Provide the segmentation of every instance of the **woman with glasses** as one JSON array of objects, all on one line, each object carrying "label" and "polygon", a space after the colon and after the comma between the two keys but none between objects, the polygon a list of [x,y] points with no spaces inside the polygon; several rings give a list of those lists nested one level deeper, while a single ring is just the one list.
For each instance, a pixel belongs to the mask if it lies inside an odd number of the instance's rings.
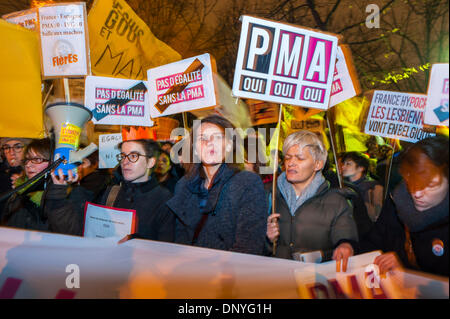
[{"label": "woman with glasses", "polygon": [[75,182],[78,177],[69,172],[66,180],[61,171],[56,174],[52,172],[53,185],[49,186],[46,209],[50,230],[56,232],[77,235],[83,235],[84,219],[84,209],[86,201],[115,208],[136,210],[137,220],[137,233],[129,235],[146,239],[168,241],[172,241],[173,235],[173,217],[164,206],[166,202],[171,196],[170,192],[160,186],[153,172],[160,150],[158,145],[154,140],[128,140],[120,144],[121,153],[117,155],[120,166],[115,175],[116,184],[108,187],[101,191],[99,196],[95,197],[93,192],[81,186],[74,187],[71,193],[67,195],[68,184]]},{"label": "woman with glasses", "polygon": [[[43,198],[45,181],[45,177],[34,183],[11,196],[8,200],[1,216],[1,224],[5,226],[38,230],[47,230],[48,226],[43,211]],[[26,148],[24,152],[23,166],[24,174],[14,180],[14,188],[19,186],[38,174],[48,167],[51,154],[51,148],[49,139],[41,139],[37,140],[33,140]]]},{"label": "woman with glasses", "polygon": [[202,120],[199,126],[194,125],[190,138],[190,150],[195,158],[188,160],[187,152],[183,151],[183,162],[188,164],[187,173],[176,185],[174,197],[168,201],[167,205],[176,216],[175,242],[190,245],[253,254],[262,254],[264,249],[267,208],[267,201],[261,179],[254,172],[241,171],[242,160],[240,166],[235,157],[236,145],[232,134],[234,127],[228,120],[220,116],[212,115]]}]

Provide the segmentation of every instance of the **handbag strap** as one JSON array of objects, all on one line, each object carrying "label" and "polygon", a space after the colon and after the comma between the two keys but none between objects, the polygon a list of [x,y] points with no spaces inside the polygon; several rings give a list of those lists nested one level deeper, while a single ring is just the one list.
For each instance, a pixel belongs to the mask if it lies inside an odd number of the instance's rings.
[{"label": "handbag strap", "polygon": [[106,201],[106,206],[110,207],[114,207],[113,206],[115,202],[121,187],[121,185],[115,185],[111,187]]}]

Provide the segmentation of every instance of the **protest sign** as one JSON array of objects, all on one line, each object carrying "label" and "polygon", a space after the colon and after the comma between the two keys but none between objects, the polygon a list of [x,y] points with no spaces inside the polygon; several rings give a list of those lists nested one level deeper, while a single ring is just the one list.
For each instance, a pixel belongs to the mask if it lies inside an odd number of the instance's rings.
[{"label": "protest sign", "polygon": [[331,107],[340,103],[357,95],[361,94],[361,88],[357,76],[356,70],[353,64],[350,48],[346,45],[339,45],[337,52],[335,68],[330,100],[329,106]]},{"label": "protest sign", "polygon": [[16,25],[0,20],[0,37],[4,44],[0,46],[0,69],[2,73],[0,77],[0,107],[2,111],[0,119],[0,136],[9,136],[35,138],[44,138],[44,121],[42,109],[41,80],[39,49],[39,41],[37,33]]},{"label": "protest sign", "polygon": [[130,234],[134,234],[136,231],[136,211],[128,209],[121,209],[104,206],[86,202],[85,207],[85,220],[83,234],[84,237],[93,238],[103,238],[116,237],[120,239]]},{"label": "protest sign", "polygon": [[431,71],[428,87],[427,100],[424,124],[436,125],[449,126],[449,63],[445,64],[433,64]]},{"label": "protest sign", "polygon": [[36,7],[31,9],[26,10],[10,13],[2,16],[2,18],[11,23],[13,23],[34,31],[37,30],[38,17],[37,16],[37,11]]},{"label": "protest sign", "polygon": [[423,94],[406,93],[386,91],[374,91],[365,126],[365,133],[369,135],[375,135],[389,138],[398,139],[414,143],[425,138],[434,135],[423,130],[423,126],[424,114],[427,96]]},{"label": "protest sign", "polygon": [[45,78],[66,77],[79,77],[84,76],[90,73],[89,49],[88,42],[86,14],[86,4],[83,2],[76,2],[68,4],[49,4],[38,9],[41,46],[41,55],[42,73]]},{"label": "protest sign", "polygon": [[117,133],[115,134],[105,134],[99,135],[99,169],[111,168],[115,168],[119,163],[116,157],[120,152],[118,146],[122,141],[122,133]]},{"label": "protest sign", "polygon": [[216,67],[214,59],[208,54],[201,55],[151,69],[148,70],[148,74],[149,100],[148,98],[151,116],[153,118],[205,108],[216,106],[216,96],[214,79],[213,75],[216,71]]},{"label": "protest sign", "polygon": [[322,109],[328,108],[335,65],[338,37],[330,34],[318,32],[308,29],[243,15],[242,20],[242,27],[233,85],[233,92],[235,96],[292,105]]},{"label": "protest sign", "polygon": [[147,101],[148,97],[147,86],[145,82],[137,80],[120,79],[104,77],[88,76],[85,83],[85,106],[92,111],[94,124],[119,125],[153,126]]},{"label": "protest sign", "polygon": [[150,68],[173,62],[181,59],[181,56],[174,50],[163,42],[157,39],[145,23],[132,9],[125,0],[96,0],[89,12],[88,20],[89,28],[90,50],[92,65],[92,71],[94,75],[117,77],[121,78],[146,80],[146,70]]},{"label": "protest sign", "polygon": [[279,105],[275,103],[261,101],[249,99],[246,102],[248,106],[251,119],[252,125],[255,126],[266,124],[276,123],[278,121]]},{"label": "protest sign", "polygon": [[[118,245],[116,239],[84,238],[53,233],[30,231],[0,227],[0,298],[143,298],[204,299],[215,298],[256,299],[260,298],[269,299],[306,298],[299,291],[302,273],[310,274],[311,265],[292,260],[281,259],[156,241],[134,239]],[[397,284],[402,298],[438,298],[449,299],[449,285],[448,278],[429,277],[426,273],[413,273],[402,271],[403,277]],[[330,279],[342,275],[335,272],[335,263],[331,262],[324,269],[317,265],[317,277],[325,275]],[[351,265],[374,262],[366,257],[355,256],[350,258],[348,276],[355,268]],[[361,257],[364,263],[358,261]],[[330,293],[330,299],[335,297]]]}]

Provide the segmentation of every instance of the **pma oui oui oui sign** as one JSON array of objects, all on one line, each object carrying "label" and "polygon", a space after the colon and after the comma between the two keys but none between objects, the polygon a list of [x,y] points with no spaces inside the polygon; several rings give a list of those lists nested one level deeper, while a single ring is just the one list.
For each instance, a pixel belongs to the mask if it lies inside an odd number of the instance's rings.
[{"label": "pma oui oui oui sign", "polygon": [[329,34],[314,31],[268,20],[243,15],[241,35],[233,85],[233,92],[235,96],[292,105],[322,109],[327,109],[329,100],[335,65],[338,38]]}]

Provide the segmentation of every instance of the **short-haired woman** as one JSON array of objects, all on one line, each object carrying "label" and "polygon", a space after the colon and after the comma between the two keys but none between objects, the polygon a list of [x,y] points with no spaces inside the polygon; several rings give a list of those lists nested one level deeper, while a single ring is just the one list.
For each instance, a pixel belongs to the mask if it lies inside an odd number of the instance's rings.
[{"label": "short-haired woman", "polygon": [[196,160],[189,165],[187,174],[177,183],[174,196],[167,204],[176,217],[175,242],[184,244],[251,254],[262,254],[263,252],[268,205],[261,179],[254,173],[240,170],[234,158],[236,147],[232,132],[234,126],[227,120],[221,116],[213,115],[202,120],[200,125],[194,126],[190,137],[191,149]]}]

